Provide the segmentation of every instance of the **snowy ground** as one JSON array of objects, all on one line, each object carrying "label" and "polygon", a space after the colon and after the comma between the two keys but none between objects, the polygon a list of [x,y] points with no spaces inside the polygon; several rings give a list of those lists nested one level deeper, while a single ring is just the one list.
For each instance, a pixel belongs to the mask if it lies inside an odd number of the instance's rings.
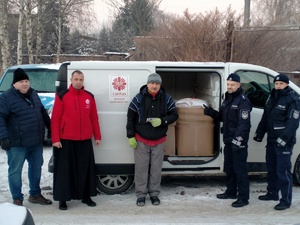
[{"label": "snowy ground", "polygon": [[[293,204],[290,209],[283,211],[277,211],[273,209],[277,202],[263,202],[256,199],[259,195],[265,193],[266,184],[264,179],[255,177],[251,177],[251,184],[250,189],[251,193],[250,204],[242,208],[235,208],[231,207],[232,200],[220,200],[216,198],[216,194],[224,191],[224,177],[164,177],[162,183],[161,202],[161,206],[153,206],[148,198],[145,207],[137,207],[135,204],[136,198],[132,189],[127,193],[120,195],[99,195],[93,199],[98,205],[93,208],[87,206],[78,201],[74,201],[68,202],[68,211],[62,211],[58,209],[58,203],[56,202],[49,206],[43,206],[36,204],[29,203],[27,200],[28,196],[28,182],[26,173],[27,169],[25,163],[23,181],[23,191],[25,195],[24,205],[32,211],[34,220],[37,225],[83,225],[81,224],[91,225],[114,224],[112,225],[140,224],[181,225],[186,224],[235,225],[240,224],[249,225],[268,224],[272,225],[277,224],[296,224],[300,225],[300,186],[295,186],[293,190]],[[12,202],[8,186],[7,177],[7,161],[6,153],[0,149],[0,203],[8,202]],[[47,172],[47,164],[51,154],[51,150],[48,146],[44,151],[45,164],[43,168],[41,187],[52,187],[52,174]],[[43,190],[43,194],[52,200],[52,190]],[[0,225],[8,225],[1,217],[5,216],[0,211]]]}]

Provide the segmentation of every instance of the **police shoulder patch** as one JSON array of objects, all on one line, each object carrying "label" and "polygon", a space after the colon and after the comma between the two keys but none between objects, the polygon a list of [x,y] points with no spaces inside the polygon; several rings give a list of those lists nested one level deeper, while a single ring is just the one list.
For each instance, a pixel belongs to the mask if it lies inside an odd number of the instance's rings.
[{"label": "police shoulder patch", "polygon": [[293,117],[294,119],[298,119],[299,117],[299,110],[294,110],[293,113]]},{"label": "police shoulder patch", "polygon": [[247,110],[243,110],[242,112],[241,110],[241,115],[242,119],[248,119],[249,117],[249,111]]}]

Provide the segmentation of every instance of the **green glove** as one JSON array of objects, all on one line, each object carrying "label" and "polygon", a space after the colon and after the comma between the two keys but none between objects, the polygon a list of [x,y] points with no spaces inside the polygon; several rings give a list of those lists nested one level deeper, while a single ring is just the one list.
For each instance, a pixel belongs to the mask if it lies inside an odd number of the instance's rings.
[{"label": "green glove", "polygon": [[161,125],[161,119],[159,118],[152,118],[151,123],[153,127],[157,127]]},{"label": "green glove", "polygon": [[138,144],[135,138],[133,137],[131,138],[129,138],[129,144],[133,149],[134,147],[134,149],[138,147]]}]

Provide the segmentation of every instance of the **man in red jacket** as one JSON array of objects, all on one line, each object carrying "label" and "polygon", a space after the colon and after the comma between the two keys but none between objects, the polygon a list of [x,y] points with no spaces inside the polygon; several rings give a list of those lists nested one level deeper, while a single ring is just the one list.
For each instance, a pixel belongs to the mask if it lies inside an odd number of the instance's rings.
[{"label": "man in red jacket", "polygon": [[59,201],[59,209],[63,210],[67,210],[67,206],[66,201],[75,200],[82,200],[82,202],[92,207],[96,206],[96,202],[92,201],[91,196],[96,196],[96,183],[95,164],[92,140],[93,135],[97,146],[100,145],[101,135],[97,112],[97,108],[93,94],[85,90],[83,85],[84,79],[84,75],[80,70],[76,70],[72,73],[71,80],[71,84],[68,89],[60,92],[56,95],[51,121],[52,140],[54,149],[54,167],[53,196],[54,200]]}]

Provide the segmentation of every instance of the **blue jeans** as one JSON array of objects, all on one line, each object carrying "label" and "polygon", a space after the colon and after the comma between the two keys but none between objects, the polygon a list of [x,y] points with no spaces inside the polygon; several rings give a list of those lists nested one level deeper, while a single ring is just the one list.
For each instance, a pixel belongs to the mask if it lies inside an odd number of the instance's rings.
[{"label": "blue jeans", "polygon": [[30,195],[35,196],[39,195],[41,192],[40,185],[41,171],[43,163],[43,145],[36,145],[31,147],[12,147],[7,151],[8,161],[8,180],[11,194],[13,199],[19,199],[23,200],[22,185],[22,169],[26,159],[28,163],[28,167],[29,191]]}]

